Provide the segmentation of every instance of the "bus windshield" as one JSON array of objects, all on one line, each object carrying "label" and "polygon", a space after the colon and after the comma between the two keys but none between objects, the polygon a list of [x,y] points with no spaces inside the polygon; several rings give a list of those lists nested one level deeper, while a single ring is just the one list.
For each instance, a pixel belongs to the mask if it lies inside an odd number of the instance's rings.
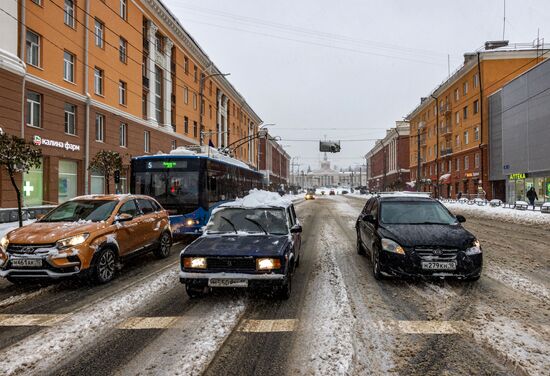
[{"label": "bus windshield", "polygon": [[198,205],[198,187],[199,175],[198,171],[187,171],[168,170],[164,171],[135,172],[135,194],[141,194],[148,195],[156,199],[162,205],[168,209],[184,206],[194,205]]}]

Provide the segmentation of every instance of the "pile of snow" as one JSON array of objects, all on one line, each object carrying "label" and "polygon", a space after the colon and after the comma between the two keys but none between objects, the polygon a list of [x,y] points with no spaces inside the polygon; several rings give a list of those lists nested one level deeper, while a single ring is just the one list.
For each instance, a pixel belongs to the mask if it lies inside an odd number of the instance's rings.
[{"label": "pile of snow", "polygon": [[550,215],[536,211],[527,210],[521,211],[508,208],[487,206],[465,205],[458,203],[443,202],[444,205],[455,214],[462,214],[468,216],[498,220],[512,223],[525,224],[550,225]]},{"label": "pile of snow", "polygon": [[254,189],[249,192],[249,194],[242,198],[238,198],[234,201],[223,204],[219,207],[232,207],[245,208],[268,207],[286,207],[292,203],[291,199],[285,196],[281,197],[278,193],[262,190]]}]

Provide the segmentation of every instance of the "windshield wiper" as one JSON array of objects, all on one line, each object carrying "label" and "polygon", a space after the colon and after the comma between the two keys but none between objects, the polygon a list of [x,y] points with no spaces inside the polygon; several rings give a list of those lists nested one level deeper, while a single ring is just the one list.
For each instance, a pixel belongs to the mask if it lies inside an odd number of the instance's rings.
[{"label": "windshield wiper", "polygon": [[419,222],[414,224],[420,224],[437,225],[447,225],[450,223],[437,222],[433,222],[428,221],[424,222]]},{"label": "windshield wiper", "polygon": [[267,236],[268,234],[268,233],[265,229],[260,223],[253,219],[246,217],[245,218],[245,219],[253,223],[259,227]]},{"label": "windshield wiper", "polygon": [[229,223],[232,227],[236,235],[237,233],[238,235],[238,232],[235,225],[227,218],[223,216],[219,216],[223,219]]}]

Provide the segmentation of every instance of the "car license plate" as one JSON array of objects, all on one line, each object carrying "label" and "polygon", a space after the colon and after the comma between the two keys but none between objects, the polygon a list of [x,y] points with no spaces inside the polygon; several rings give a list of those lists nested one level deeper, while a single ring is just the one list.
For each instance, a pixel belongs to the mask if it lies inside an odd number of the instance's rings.
[{"label": "car license plate", "polygon": [[440,262],[433,261],[429,262],[422,262],[422,269],[427,270],[456,270],[456,266],[457,266],[455,261],[449,262]]},{"label": "car license plate", "polygon": [[209,280],[209,287],[248,287],[248,280],[244,279],[228,279],[214,278]]},{"label": "car license plate", "polygon": [[11,260],[11,265],[14,267],[41,267],[42,265],[42,260],[37,258],[17,258]]}]

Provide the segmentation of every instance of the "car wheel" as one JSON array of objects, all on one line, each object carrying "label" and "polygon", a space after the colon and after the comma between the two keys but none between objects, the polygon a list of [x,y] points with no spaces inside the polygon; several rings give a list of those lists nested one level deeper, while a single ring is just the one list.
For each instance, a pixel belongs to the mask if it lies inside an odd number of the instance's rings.
[{"label": "car wheel", "polygon": [[372,259],[373,275],[376,280],[381,280],[383,277],[381,272],[380,269],[379,255],[378,252],[374,251],[371,253],[373,254]]},{"label": "car wheel", "polygon": [[157,248],[154,250],[154,254],[157,258],[162,259],[168,257],[170,253],[171,249],[171,238],[169,233],[167,232],[163,232],[159,240],[159,244]]},{"label": "car wheel", "polygon": [[116,269],[116,255],[114,250],[110,248],[106,248],[98,255],[93,274],[96,281],[101,284],[106,283],[110,281],[114,278]]},{"label": "car wheel", "polygon": [[276,294],[279,299],[281,299],[285,300],[289,299],[291,294],[292,288],[292,278],[290,274],[287,277],[287,281],[281,286],[277,288]]},{"label": "car wheel", "polygon": [[204,288],[205,287],[198,287],[186,284],[185,289],[186,287],[186,292],[189,297],[193,299],[195,298],[199,298],[205,295]]},{"label": "car wheel", "polygon": [[360,255],[366,255],[366,252],[364,248],[360,239],[359,231],[358,233],[357,231],[357,236],[356,247],[357,253]]}]

